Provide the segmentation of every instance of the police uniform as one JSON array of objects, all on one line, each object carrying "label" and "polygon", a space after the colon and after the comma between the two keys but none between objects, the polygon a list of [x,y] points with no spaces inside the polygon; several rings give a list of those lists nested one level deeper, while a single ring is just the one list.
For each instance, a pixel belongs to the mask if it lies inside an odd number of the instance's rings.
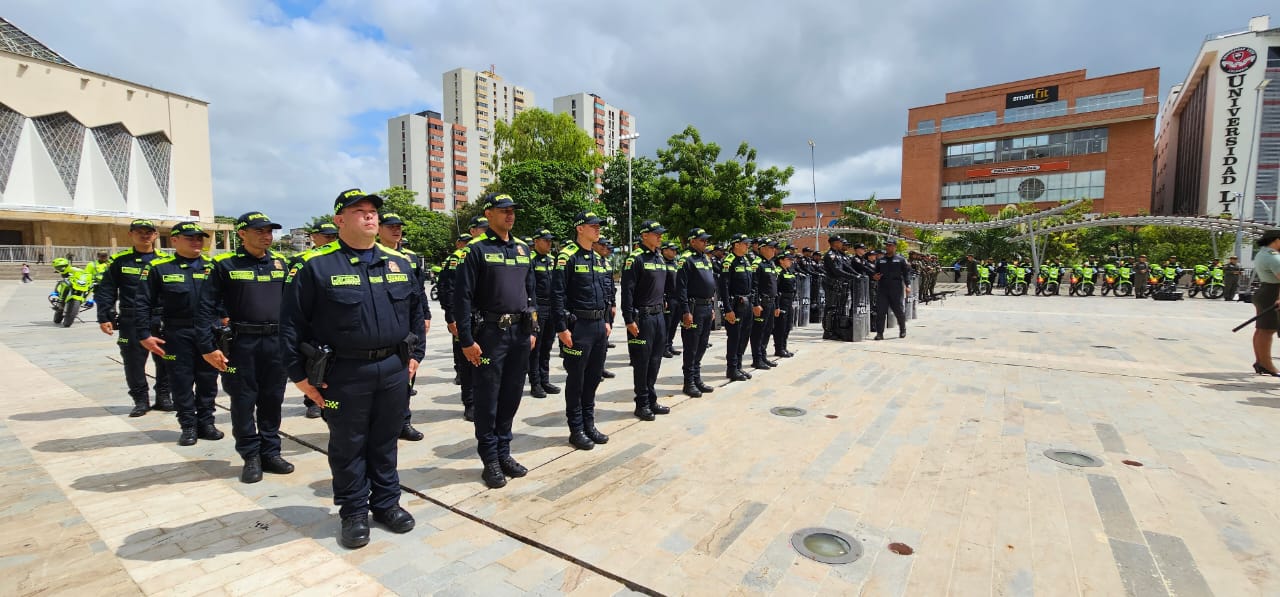
[{"label": "police uniform", "polygon": [[773,332],[774,356],[788,358],[794,355],[788,349],[789,333],[795,320],[792,311],[798,307],[796,300],[800,279],[797,275],[796,257],[792,255],[787,255],[793,262],[790,268],[781,267],[782,256],[775,258],[779,271],[777,282],[779,299],[778,303],[781,313],[774,323]]},{"label": "police uniform", "polygon": [[[479,366],[474,369],[475,432],[478,453],[484,465],[482,477],[488,486],[495,488],[506,485],[506,476],[522,477],[528,471],[511,457],[512,424],[521,400],[531,350],[530,340],[537,332],[535,287],[530,250],[526,243],[509,234],[505,240],[490,228],[470,242],[465,256],[457,271],[453,296],[453,309],[458,321],[459,342],[462,350],[478,344],[482,351]],[[489,195],[484,202],[484,210],[516,207],[514,200],[506,195]]]},{"label": "police uniform", "polygon": [[[140,276],[145,266],[161,255],[154,252],[139,252],[132,248],[115,253],[112,257],[100,283],[96,286],[94,298],[97,308],[98,324],[112,323],[119,336],[117,340],[129,393],[134,402],[134,407],[129,416],[133,417],[142,416],[151,408],[170,412],[174,407],[170,394],[167,363],[157,355],[151,355],[156,370],[154,388],[156,398],[154,407],[148,405],[148,387],[145,368],[148,351],[140,346],[135,332],[139,318],[135,308]],[[134,220],[130,226],[130,231],[141,229],[155,229],[155,224],[149,220]]]},{"label": "police uniform", "polygon": [[898,321],[900,330],[900,337],[906,337],[906,318],[903,304],[905,287],[910,282],[911,268],[906,259],[896,253],[890,257],[887,253],[876,262],[876,268],[879,275],[877,287],[877,307],[873,326],[877,334],[875,339],[882,339],[887,312],[891,309]]},{"label": "police uniform", "polygon": [[[666,334],[663,304],[669,272],[665,261],[657,249],[649,250],[642,246],[629,254],[622,271],[622,310],[625,324],[636,324],[638,333],[634,337],[628,332],[628,350],[633,371],[633,388],[635,396],[635,417],[651,422],[655,414],[668,414],[669,408],[658,403],[655,386],[663,357]],[[650,220],[641,224],[641,234],[662,234],[667,230],[657,222]]]},{"label": "police uniform", "polygon": [[[286,274],[284,255],[268,248],[261,256],[255,256],[242,247],[232,252],[222,253],[213,259],[200,304],[198,333],[202,355],[220,350],[213,332],[224,312],[233,338],[229,345],[228,364],[222,375],[223,384],[229,396],[233,435],[237,452],[244,461],[241,480],[250,484],[261,479],[262,470],[284,475],[292,472],[293,466],[282,458],[279,431],[286,378],[280,338],[280,314]],[[274,230],[282,228],[263,213],[254,211],[241,215],[236,222],[236,231],[266,228]]]},{"label": "police uniform", "polygon": [[[666,327],[665,345],[663,354],[664,358],[672,358],[682,352],[674,347],[674,338],[679,328],[680,315],[672,305],[676,300],[676,274],[679,261],[679,246],[674,243],[663,243],[660,253],[665,261],[668,275],[665,287],[664,304],[664,315]],[[672,251],[672,256],[668,259],[664,251]]]},{"label": "police uniform", "polygon": [[[602,377],[608,341],[608,326],[612,325],[613,317],[610,307],[611,276],[604,258],[575,240],[566,244],[557,257],[553,268],[551,300],[549,311],[550,319],[545,325],[556,334],[570,332],[572,347],[561,343],[561,353],[566,374],[565,398],[567,423],[570,431],[570,441],[576,448],[590,450],[597,444],[607,443],[608,437],[595,428],[595,396]],[[579,213],[574,221],[575,226],[600,224],[602,220],[593,211]]]},{"label": "police uniform", "polygon": [[[776,366],[778,362],[768,360],[767,355],[768,344],[775,321],[775,311],[779,306],[778,277],[780,272],[776,263],[761,256],[757,258],[753,273],[755,280],[752,306],[761,310],[760,315],[754,315],[750,343],[753,360],[752,367],[759,369],[768,369]],[[761,246],[777,248],[776,241],[763,241]]]},{"label": "police uniform", "polygon": [[1146,295],[1151,273],[1151,266],[1149,262],[1140,260],[1134,264],[1133,269],[1134,278],[1133,282],[1135,299],[1143,299]]},{"label": "police uniform", "polygon": [[[680,256],[677,266],[675,302],[671,309],[678,314],[677,325],[681,325],[681,334],[683,346],[683,393],[695,397],[714,391],[713,387],[704,383],[701,376],[701,366],[708,344],[714,318],[713,307],[717,290],[714,264],[706,253],[689,248]],[[689,231],[688,240],[707,240],[712,237],[699,227]],[[692,318],[691,325],[683,326],[682,321],[686,315]]]},{"label": "police uniform", "polygon": [[[330,221],[323,221],[308,232],[311,234],[321,234],[330,236],[336,238],[338,231],[337,227]],[[308,396],[303,395],[301,399],[303,406],[306,407],[305,418],[320,418],[322,415],[322,410],[319,405],[313,404]],[[303,262],[303,258],[307,252],[317,247],[329,243],[325,242],[312,247],[306,251],[300,252],[290,257],[286,263],[286,272],[291,271],[297,266]]]},{"label": "police uniform", "polygon": [[[731,252],[724,258],[719,283],[719,295],[724,313],[734,312],[736,318],[734,323],[725,322],[727,330],[726,354],[727,376],[730,380],[739,381],[750,379],[750,375],[743,371],[741,362],[750,338],[753,319],[752,311],[753,297],[755,293],[755,277],[747,255],[739,256]],[[731,246],[747,240],[744,234],[734,234],[731,240]]]},{"label": "police uniform", "polygon": [[[341,239],[310,252],[301,266],[290,272],[286,282],[281,324],[287,375],[296,383],[308,378],[308,362],[304,351],[330,349],[331,360],[320,393],[324,401],[324,418],[329,427],[328,459],[333,479],[334,500],[343,519],[343,545],[356,548],[368,542],[368,511],[396,532],[408,532],[414,524],[411,516],[399,507],[400,489],[397,467],[398,439],[409,397],[408,360],[421,361],[424,355],[422,332],[425,324],[421,299],[409,260],[396,251],[375,243],[368,249],[355,249]],[[366,201],[381,208],[382,198],[353,189],[341,193],[335,202],[335,214],[349,206]]]},{"label": "police uniform", "polygon": [[[178,444],[184,446],[194,445],[197,439],[218,440],[224,436],[214,425],[214,400],[218,392],[217,371],[204,360],[197,342],[197,310],[202,288],[206,283],[207,260],[201,255],[187,258],[174,254],[154,259],[144,268],[140,278],[136,307],[138,315],[133,332],[140,344],[153,336],[152,330],[163,329],[163,359],[168,362],[167,373],[181,431]],[[184,222],[172,227],[171,236],[209,236],[195,222]]]},{"label": "police uniform", "polygon": [[[464,408],[463,415],[465,421],[474,421],[474,367],[464,358],[457,333],[452,335],[452,351],[455,374],[455,383],[460,386],[460,397]],[[438,296],[446,322],[460,328],[453,311],[453,299],[457,270],[467,253],[466,245],[457,249],[446,258],[440,275]],[[477,217],[472,219],[470,229],[478,233],[488,227],[487,218]],[[473,238],[469,232],[458,237],[458,241],[469,243]]]},{"label": "police uniform", "polygon": [[[424,318],[427,323],[432,319],[425,287],[425,265],[422,258],[415,252],[405,247],[402,240],[395,246],[389,247],[399,252],[410,262],[415,283],[415,287],[421,295],[420,300],[423,310]],[[411,441],[419,441],[424,439],[424,434],[412,426],[412,413],[411,408],[407,406],[404,416],[404,421],[399,438]],[[387,212],[380,215],[380,226],[393,225],[404,225],[403,219],[395,213]],[[414,387],[416,376],[416,371],[409,381],[411,397],[418,393]],[[427,331],[425,325],[420,335],[425,338]]]},{"label": "police uniform", "polygon": [[[608,255],[603,253],[608,253],[612,251],[612,240],[605,238],[600,238],[592,248],[602,260],[602,266],[608,274],[606,278],[609,310],[609,321],[616,321],[617,301],[617,284],[613,276],[613,267]],[[617,376],[606,368],[601,371],[601,376],[609,380]],[[615,347],[612,342],[606,342],[605,347],[607,359],[607,350]]]},{"label": "police uniform", "polygon": [[1237,262],[1229,262],[1221,267],[1224,273],[1224,286],[1223,301],[1230,301],[1234,300],[1239,287],[1240,279],[1242,275],[1243,269]]},{"label": "police uniform", "polygon": [[[549,365],[552,346],[554,342],[556,330],[546,323],[551,319],[553,275],[556,263],[549,253],[539,253],[534,249],[531,261],[535,282],[535,295],[538,308],[538,320],[542,323],[536,344],[531,352],[528,375],[532,396],[536,398],[544,398],[549,394],[558,394],[560,389],[549,382]],[[542,229],[535,235],[535,239],[554,240],[555,236],[548,229]]]}]

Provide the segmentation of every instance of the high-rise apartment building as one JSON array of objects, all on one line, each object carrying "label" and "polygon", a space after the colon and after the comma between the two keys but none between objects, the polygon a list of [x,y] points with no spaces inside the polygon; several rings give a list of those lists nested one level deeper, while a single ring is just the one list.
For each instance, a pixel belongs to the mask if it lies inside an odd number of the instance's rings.
[{"label": "high-rise apartment building", "polygon": [[[556,113],[566,113],[571,115],[578,127],[587,132],[595,141],[597,150],[607,158],[618,154],[627,155],[633,141],[622,138],[637,131],[634,117],[629,113],[608,103],[597,95],[586,93],[579,93],[554,98],[552,110]],[[602,182],[603,170],[597,170],[596,191],[602,191]]]},{"label": "high-rise apartment building", "polygon": [[510,122],[515,116],[534,105],[534,93],[524,88],[507,82],[495,73],[492,65],[489,70],[477,72],[463,67],[443,73],[443,109],[445,122],[465,127],[466,162],[472,166],[471,179],[466,198],[470,201],[477,199],[486,187],[496,179],[496,174],[490,170],[495,147],[493,136],[495,123],[499,120]]},{"label": "high-rise apartment building", "polygon": [[452,211],[458,203],[470,201],[469,164],[467,129],[463,125],[446,122],[437,111],[424,111],[417,113],[398,116],[388,120],[388,150],[389,180],[391,186],[401,186],[418,193],[417,202],[436,211]]}]

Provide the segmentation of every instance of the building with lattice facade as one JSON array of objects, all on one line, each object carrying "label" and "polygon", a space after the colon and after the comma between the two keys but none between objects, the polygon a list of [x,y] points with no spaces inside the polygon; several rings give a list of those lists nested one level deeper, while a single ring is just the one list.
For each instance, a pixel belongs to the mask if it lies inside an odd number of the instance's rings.
[{"label": "building with lattice facade", "polygon": [[200,220],[207,229],[224,229],[214,223],[207,102],[79,68],[7,21],[0,19],[0,245],[92,246],[111,247],[127,244],[127,222],[140,217],[156,220],[161,227],[185,220]]}]

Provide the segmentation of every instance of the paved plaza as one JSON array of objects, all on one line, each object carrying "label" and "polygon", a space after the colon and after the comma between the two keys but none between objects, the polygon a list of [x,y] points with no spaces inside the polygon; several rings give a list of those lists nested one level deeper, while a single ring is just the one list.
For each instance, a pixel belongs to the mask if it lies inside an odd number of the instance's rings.
[{"label": "paved plaza", "polygon": [[[714,335],[705,377],[718,389],[697,400],[680,395],[679,358],[664,361],[659,387],[673,413],[648,423],[634,418],[622,326],[607,365],[619,375],[600,386],[599,426],[612,440],[585,453],[568,446],[562,395],[524,400],[516,422],[515,456],[532,470],[499,491],[481,484],[471,425],[462,419],[442,320],[432,330],[412,410],[425,441],[400,445],[404,505],[419,521],[416,530],[400,536],[374,525],[371,544],[354,552],[337,546],[323,421],[304,419],[299,394],[290,386],[282,429],[295,473],[241,485],[227,411],[217,413],[227,439],[181,448],[171,412],[132,419],[115,345],[88,318],[69,329],[54,328],[45,301],[48,279],[33,285],[0,282],[0,364],[0,594],[329,595],[610,595],[634,592],[700,595],[1273,595],[1280,594],[1280,463],[1275,447],[1280,421],[1280,380],[1253,376],[1248,330],[1233,335],[1229,329],[1254,313],[1250,305],[1197,299],[1170,303],[1111,298],[961,297],[922,307],[906,338],[853,344],[821,341],[816,326],[793,332],[794,358],[748,382],[724,385],[722,334]],[[855,537],[864,554],[852,563],[832,566],[800,557],[790,544],[794,530],[825,526]],[[1097,457],[1102,466],[1079,468],[1045,458],[1048,449],[1076,450]],[[776,406],[798,406],[805,414],[789,418],[770,414]],[[554,358],[552,382],[563,382]]]}]

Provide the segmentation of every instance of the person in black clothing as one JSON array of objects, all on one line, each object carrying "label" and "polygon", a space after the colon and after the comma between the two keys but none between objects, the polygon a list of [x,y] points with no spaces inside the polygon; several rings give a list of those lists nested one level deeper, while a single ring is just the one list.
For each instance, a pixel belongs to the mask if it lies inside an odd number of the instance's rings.
[{"label": "person in black clothing", "polygon": [[732,252],[724,259],[718,290],[724,313],[727,332],[726,354],[727,376],[731,381],[744,381],[752,377],[742,369],[741,362],[751,335],[752,319],[752,304],[755,291],[755,277],[747,257],[747,236],[738,232],[731,237]]},{"label": "person in black clothing", "polygon": [[[241,246],[236,251],[221,254],[214,258],[208,272],[209,278],[202,291],[197,319],[197,340],[205,360],[223,374],[223,385],[229,395],[233,434],[237,452],[244,461],[241,477],[243,483],[258,483],[264,470],[276,474],[290,474],[295,468],[282,457],[279,430],[284,393],[287,382],[280,340],[280,314],[286,274],[284,256],[270,248],[275,230],[282,228],[263,213],[254,211],[241,215],[235,223]],[[229,355],[221,351],[214,338],[213,330],[221,325],[225,316],[232,336]]]},{"label": "person in black clothing", "polygon": [[[136,302],[137,314],[134,335],[146,350],[168,361],[169,384],[175,404],[181,433],[177,443],[181,446],[195,445],[197,439],[218,440],[225,436],[214,425],[214,400],[218,392],[217,373],[201,356],[203,352],[198,349],[196,312],[202,286],[206,284],[207,262],[202,255],[205,239],[210,236],[195,222],[182,222],[172,228],[170,237],[177,253],[155,259],[145,267],[141,276]],[[152,335],[152,329],[163,329],[163,339]]]},{"label": "person in black clothing", "polygon": [[1228,302],[1235,300],[1235,296],[1239,288],[1243,269],[1239,264],[1237,256],[1231,256],[1228,263],[1222,266],[1224,274],[1224,289],[1223,300]]},{"label": "person in black clothing", "polygon": [[678,355],[682,352],[674,347],[674,338],[678,328],[680,316],[671,306],[676,300],[676,273],[678,262],[679,245],[673,242],[662,243],[661,254],[666,263],[668,274],[666,285],[666,294],[664,298],[664,315],[666,323],[666,343],[664,347],[663,358],[671,358]]},{"label": "person in black clothing", "polygon": [[167,363],[157,355],[151,355],[155,368],[155,404],[150,406],[145,368],[148,351],[138,344],[135,332],[138,318],[135,307],[139,278],[145,266],[158,256],[153,247],[156,236],[156,225],[150,220],[140,219],[131,221],[129,234],[132,247],[113,255],[105,273],[95,289],[95,300],[100,331],[110,336],[119,330],[120,336],[117,340],[129,393],[134,403],[130,417],[144,416],[149,410],[171,411],[175,408],[170,395]]},{"label": "person in black clothing", "polygon": [[679,315],[683,348],[683,393],[692,397],[698,397],[714,391],[713,387],[703,382],[701,375],[701,363],[707,349],[714,316],[714,305],[717,287],[715,275],[715,266],[705,252],[710,236],[703,228],[690,229],[687,239],[689,248],[680,256],[677,266],[675,302],[671,309]]},{"label": "person in black clothing", "polygon": [[[609,320],[616,321],[617,303],[617,285],[613,277],[613,267],[608,259],[612,252],[612,241],[607,238],[600,238],[592,247],[599,257],[603,257],[603,265],[609,274],[607,278],[608,285],[607,289],[610,313]],[[606,368],[601,370],[601,376],[606,379],[616,378],[616,374]],[[613,342],[606,342],[606,351],[615,347]]]},{"label": "person in black clothing", "polygon": [[776,240],[762,240],[757,247],[761,258],[753,272],[755,278],[752,310],[753,322],[750,344],[753,358],[752,366],[756,369],[769,369],[777,366],[778,362],[768,360],[768,343],[776,317],[780,315],[778,286],[779,268],[773,260],[779,250]]},{"label": "person in black clothing", "polygon": [[[420,301],[423,307],[425,323],[422,333],[423,337],[429,332],[432,318],[425,288],[425,265],[419,255],[404,246],[403,220],[398,214],[387,212],[380,214],[379,242],[385,246],[401,253],[410,261],[417,284],[416,288],[421,291]],[[406,407],[403,426],[399,438],[410,441],[419,441],[424,439],[424,434],[412,426],[412,410]],[[414,384],[416,380],[416,375],[410,377],[410,397],[417,394]]]},{"label": "person in black clothing", "polygon": [[886,243],[885,254],[875,262],[876,272],[874,277],[877,282],[877,307],[873,324],[876,333],[875,340],[882,340],[887,311],[891,309],[898,321],[900,329],[900,338],[906,337],[906,318],[903,305],[904,293],[910,294],[909,287],[911,268],[906,259],[896,253],[897,244],[891,241]]},{"label": "person in black clothing", "polygon": [[462,417],[467,421],[474,421],[474,367],[466,359],[461,350],[458,335],[458,325],[453,313],[453,289],[455,285],[457,269],[461,264],[467,253],[467,247],[471,240],[485,233],[488,228],[488,219],[482,216],[476,216],[470,221],[469,232],[458,237],[455,251],[446,260],[439,279],[439,299],[448,329],[452,337],[452,344],[455,375],[454,383],[460,386],[460,397],[464,408]]},{"label": "person in black clothing", "polygon": [[559,338],[566,376],[565,397],[567,423],[570,431],[569,441],[576,449],[591,450],[597,444],[605,444],[610,439],[595,427],[595,395],[602,377],[607,343],[613,322],[610,304],[611,275],[602,258],[590,248],[598,240],[601,220],[594,212],[586,211],[575,216],[575,239],[566,244],[557,257],[552,274],[550,321],[546,324]]},{"label": "person in black clothing", "polygon": [[1138,299],[1143,299],[1146,295],[1151,272],[1151,266],[1146,255],[1139,255],[1138,260],[1134,265],[1132,269],[1132,274],[1134,293],[1134,297]]},{"label": "person in black clothing", "polygon": [[967,290],[966,296],[978,294],[979,278],[978,268],[979,264],[973,255],[966,255],[966,272],[967,276],[966,280]]},{"label": "person in black clothing", "polygon": [[779,313],[773,327],[774,357],[789,358],[795,355],[788,350],[787,343],[793,320],[791,310],[797,306],[794,302],[798,289],[798,282],[795,263],[795,256],[791,253],[782,253],[775,258],[779,271],[778,281],[779,305]]},{"label": "person in black clothing", "polygon": [[633,369],[633,386],[635,397],[635,417],[652,422],[656,415],[670,413],[669,408],[657,402],[656,381],[663,358],[663,346],[666,336],[663,304],[668,273],[666,263],[658,251],[665,228],[657,221],[647,220],[641,224],[641,245],[628,256],[622,271],[621,307],[628,334],[630,363]]},{"label": "person in black clothing", "polygon": [[483,464],[482,480],[492,489],[506,486],[507,477],[524,477],[528,471],[511,456],[512,424],[522,397],[530,353],[535,345],[538,329],[535,283],[529,247],[511,234],[517,205],[509,195],[486,195],[482,205],[490,226],[485,233],[472,240],[456,275],[453,297],[453,310],[458,322],[459,343],[466,359],[474,368],[475,433],[478,452]]},{"label": "person in black clothing", "polygon": [[549,394],[560,394],[560,388],[550,383],[549,374],[549,364],[552,346],[556,331],[548,324],[552,316],[552,281],[555,262],[550,253],[555,236],[549,229],[541,229],[533,238],[532,246],[533,250],[532,264],[535,278],[535,292],[538,309],[538,320],[542,323],[536,345],[531,352],[528,375],[531,388],[531,395],[535,398],[545,398]]},{"label": "person in black clothing", "polygon": [[[339,542],[347,548],[360,548],[369,542],[369,515],[395,533],[407,533],[416,525],[413,517],[398,504],[401,493],[397,468],[398,438],[409,397],[408,381],[426,352],[423,340],[419,336],[425,325],[420,293],[415,287],[411,263],[403,255],[376,242],[382,198],[352,188],[340,194],[334,202],[335,222],[339,229],[339,240],[308,253],[302,265],[291,270],[286,279],[280,326],[285,370],[298,389],[323,407],[323,417],[329,427],[328,461],[333,478],[334,499],[343,522]],[[327,352],[330,362],[326,372],[315,371],[307,355]]]},{"label": "person in black clothing", "polygon": [[[329,244],[337,239],[338,229],[331,221],[323,221],[310,230],[309,235],[312,245],[312,249]],[[320,406],[311,402],[309,398],[304,395],[301,401],[306,408],[305,417],[313,419],[322,417],[322,410]],[[305,251],[296,254],[290,258],[286,264],[286,271],[290,271],[304,260]]]}]

